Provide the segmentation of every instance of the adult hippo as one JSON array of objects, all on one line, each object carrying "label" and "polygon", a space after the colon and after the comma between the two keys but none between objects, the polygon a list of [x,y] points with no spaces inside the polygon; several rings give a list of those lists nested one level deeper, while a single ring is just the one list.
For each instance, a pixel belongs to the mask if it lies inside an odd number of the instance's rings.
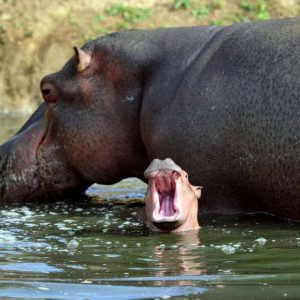
[{"label": "adult hippo", "polygon": [[254,23],[237,24],[226,27],[207,26],[201,27],[161,29],[149,31],[136,30],[110,34],[85,44],[82,49],[75,47],[75,54],[59,72],[44,77],[41,82],[41,89],[45,102],[19,132],[1,147],[0,185],[2,201],[17,202],[41,200],[67,196],[84,191],[91,183],[111,184],[129,176],[143,177],[143,172],[152,159],[170,157],[188,172],[192,183],[204,186],[204,194],[201,204],[201,211],[226,212],[241,211],[263,211],[286,217],[300,220],[300,21],[295,18]]}]

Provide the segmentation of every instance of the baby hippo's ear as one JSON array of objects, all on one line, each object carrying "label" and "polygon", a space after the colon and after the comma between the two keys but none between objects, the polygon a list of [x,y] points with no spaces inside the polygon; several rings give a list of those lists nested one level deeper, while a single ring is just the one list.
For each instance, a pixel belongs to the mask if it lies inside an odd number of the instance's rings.
[{"label": "baby hippo's ear", "polygon": [[199,198],[200,200],[201,195],[201,191],[203,187],[201,186],[193,186],[192,184],[192,188],[198,200]]}]

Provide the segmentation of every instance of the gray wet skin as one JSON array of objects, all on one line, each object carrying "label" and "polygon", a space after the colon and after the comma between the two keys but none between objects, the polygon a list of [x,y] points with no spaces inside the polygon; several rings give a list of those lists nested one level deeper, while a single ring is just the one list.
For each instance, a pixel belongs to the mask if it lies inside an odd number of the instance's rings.
[{"label": "gray wet skin", "polygon": [[205,186],[205,193],[201,202],[201,210],[220,213],[264,211],[282,217],[300,220],[300,127],[299,108],[300,86],[300,20],[294,19],[236,24],[224,27],[212,26],[161,29],[148,31],[136,30],[111,34],[85,44],[66,64],[61,71],[47,76],[41,81],[41,88],[45,102],[33,117],[16,136],[0,148],[0,201],[13,202],[49,200],[83,192],[92,183],[110,184],[127,177],[143,178],[144,171],[153,159],[170,157],[188,173],[192,183]]}]

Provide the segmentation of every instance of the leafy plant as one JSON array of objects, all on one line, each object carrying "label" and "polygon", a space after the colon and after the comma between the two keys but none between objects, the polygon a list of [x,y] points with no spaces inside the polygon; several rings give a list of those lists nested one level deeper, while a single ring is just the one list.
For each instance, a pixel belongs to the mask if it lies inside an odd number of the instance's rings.
[{"label": "leafy plant", "polygon": [[106,16],[105,16],[101,14],[96,14],[94,18],[95,21],[97,22],[101,22],[105,20],[106,20]]},{"label": "leafy plant", "polygon": [[117,28],[120,30],[126,30],[131,29],[131,23],[124,21],[117,23]]},{"label": "leafy plant", "polygon": [[131,7],[125,6],[121,4],[114,4],[105,10],[105,13],[111,16],[118,16],[122,17],[124,21],[130,24],[131,23],[135,23],[143,21],[147,19],[151,16],[152,13],[150,9],[148,8]]},{"label": "leafy plant", "polygon": [[260,20],[265,20],[270,18],[270,13],[269,15],[267,4],[263,2],[261,3],[259,3],[258,8],[257,15],[257,19]]},{"label": "leafy plant", "polygon": [[239,5],[240,7],[246,11],[252,11],[254,8],[254,4],[250,2],[246,1],[241,1]]},{"label": "leafy plant", "polygon": [[211,24],[217,26],[223,26],[224,24],[224,20],[220,19],[216,19],[218,20],[213,20]]},{"label": "leafy plant", "polygon": [[189,9],[191,6],[191,0],[175,0],[174,5],[174,6],[176,10],[183,9]]},{"label": "leafy plant", "polygon": [[124,6],[121,4],[117,3],[112,5],[111,6],[106,9],[105,8],[105,13],[111,16],[119,16],[123,13],[124,9]]},{"label": "leafy plant", "polygon": [[245,12],[252,13],[252,20],[265,20],[270,18],[270,15],[268,10],[268,6],[267,4],[268,0],[262,0],[260,1],[251,2],[249,1],[241,1],[239,5]]},{"label": "leafy plant", "polygon": [[197,8],[192,9],[191,12],[194,17],[201,18],[205,17],[209,15],[213,9],[213,8],[212,4],[205,4]]}]

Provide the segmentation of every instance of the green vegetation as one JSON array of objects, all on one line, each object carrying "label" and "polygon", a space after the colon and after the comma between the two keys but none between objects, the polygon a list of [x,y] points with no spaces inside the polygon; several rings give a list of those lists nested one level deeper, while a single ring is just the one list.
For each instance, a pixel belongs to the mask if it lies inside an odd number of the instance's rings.
[{"label": "green vegetation", "polygon": [[211,12],[213,9],[213,8],[212,4],[205,4],[197,8],[193,8],[191,11],[191,13],[194,17],[198,18],[202,18],[208,16]]},{"label": "green vegetation", "polygon": [[[210,24],[218,26],[228,25],[232,23],[241,22],[245,22],[269,19],[271,16],[269,10],[273,0],[191,0],[171,0],[173,1],[169,8],[167,15],[173,15],[178,13],[183,20],[185,19],[189,21],[185,25],[191,25],[191,21],[197,24],[201,19],[201,24]],[[160,15],[157,10],[146,7],[142,7],[128,6],[118,2],[109,6],[101,12],[97,13],[94,17],[92,28],[96,34],[102,34],[115,29],[120,30],[135,28],[140,27],[142,23],[142,28],[148,23],[148,28],[165,27],[165,23],[172,27],[172,22],[164,19],[157,22],[156,19],[160,19]],[[115,23],[111,30],[109,24]],[[175,23],[174,26],[183,25]],[[163,9],[168,9],[166,5]]]},{"label": "green vegetation", "polygon": [[102,14],[96,14],[94,20],[97,22],[101,22],[105,20],[106,20],[106,16]]},{"label": "green vegetation", "polygon": [[117,3],[116,3],[105,9],[105,13],[110,16],[115,17],[121,17],[122,19],[121,21],[117,23],[117,28],[120,29],[127,29],[131,28],[132,24],[147,20],[152,14],[152,13],[151,9],[147,8],[132,7],[128,6],[124,6],[123,4]]},{"label": "green vegetation", "polygon": [[212,25],[219,26],[223,26],[225,23],[225,21],[221,19],[215,19],[217,20],[213,20],[211,23]]},{"label": "green vegetation", "polygon": [[[235,10],[231,15],[227,15],[220,19],[213,18],[210,22],[211,24],[216,25],[224,25],[236,22],[243,22],[259,20],[265,20],[270,18],[269,5],[272,0],[242,0],[237,2],[238,10]],[[216,10],[220,11],[222,15],[222,10],[227,8],[230,2],[234,2],[235,1],[213,0],[209,1],[191,0],[175,0],[173,6],[177,10],[183,10],[188,11],[191,15],[197,19],[201,19],[208,18],[211,14],[212,16]]]},{"label": "green vegetation", "polygon": [[[96,14],[93,20],[92,27],[93,33],[94,33],[97,35],[102,35],[108,32],[107,28],[104,25],[103,27],[103,22],[107,20],[107,17],[103,14]],[[92,40],[95,37],[94,34],[90,35],[92,36],[88,36],[88,40]]]},{"label": "green vegetation", "polygon": [[174,4],[174,8],[177,10],[182,9],[189,9],[191,6],[191,1],[189,0],[175,0]]},{"label": "green vegetation", "polygon": [[240,8],[242,8],[244,12],[244,14],[249,15],[249,19],[252,20],[265,20],[270,18],[270,15],[268,9],[268,5],[270,2],[270,0],[260,0],[258,1],[241,1],[240,4]]}]

